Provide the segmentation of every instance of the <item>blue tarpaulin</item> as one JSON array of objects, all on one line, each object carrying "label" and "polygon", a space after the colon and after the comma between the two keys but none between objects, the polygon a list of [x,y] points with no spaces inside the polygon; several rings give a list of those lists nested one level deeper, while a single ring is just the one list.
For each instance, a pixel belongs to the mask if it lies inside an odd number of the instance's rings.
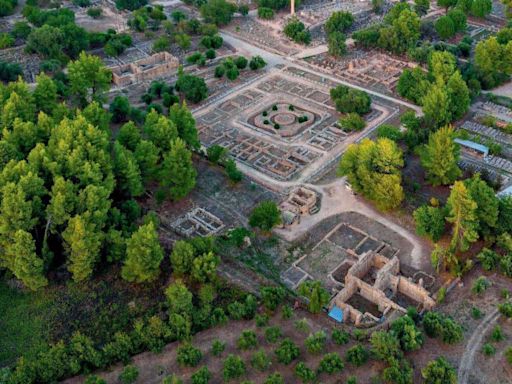
[{"label": "blue tarpaulin", "polygon": [[343,311],[339,307],[335,306],[329,311],[328,316],[332,318],[338,322],[342,322],[343,320]]}]

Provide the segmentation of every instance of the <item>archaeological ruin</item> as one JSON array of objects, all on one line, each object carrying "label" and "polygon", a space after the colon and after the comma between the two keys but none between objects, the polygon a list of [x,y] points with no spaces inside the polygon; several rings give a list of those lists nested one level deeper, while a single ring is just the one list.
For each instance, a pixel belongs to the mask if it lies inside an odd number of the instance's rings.
[{"label": "archaeological ruin", "polygon": [[150,56],[133,62],[112,67],[112,82],[117,86],[122,87],[146,81],[150,81],[168,75],[172,72],[176,71],[179,65],[179,60],[168,52],[160,52]]}]

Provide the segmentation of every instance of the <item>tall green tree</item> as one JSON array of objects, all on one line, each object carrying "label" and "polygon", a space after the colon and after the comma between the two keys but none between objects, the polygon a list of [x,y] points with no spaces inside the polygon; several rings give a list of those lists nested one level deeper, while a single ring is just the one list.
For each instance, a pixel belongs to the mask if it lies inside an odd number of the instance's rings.
[{"label": "tall green tree", "polygon": [[93,100],[101,101],[103,97],[103,93],[109,89],[112,75],[110,70],[105,66],[99,57],[82,52],[76,60],[68,64],[68,74],[70,85],[70,90],[72,94],[76,96],[82,106]]},{"label": "tall green tree", "polygon": [[325,305],[329,302],[330,296],[326,289],[322,287],[321,281],[305,281],[299,285],[298,289],[298,293],[308,299],[308,308],[311,313],[319,313]]},{"label": "tall green tree", "polygon": [[450,101],[450,112],[453,120],[458,120],[464,116],[469,109],[470,104],[471,100],[470,96],[470,92],[465,81],[463,79],[459,71],[456,71],[449,79],[446,86],[447,91]]},{"label": "tall green tree", "polygon": [[185,276],[190,273],[195,256],[195,251],[193,246],[189,242],[182,240],[178,240],[174,245],[170,257],[171,265],[173,269],[173,273],[179,276]]},{"label": "tall green tree", "polygon": [[471,179],[466,179],[465,184],[471,198],[477,205],[476,215],[479,222],[479,233],[484,236],[488,236],[495,232],[494,231],[498,224],[499,210],[499,201],[495,194],[494,190],[485,181],[481,179],[479,174],[475,174]]},{"label": "tall green tree", "polygon": [[453,253],[458,250],[464,252],[469,248],[470,244],[478,239],[478,232],[477,203],[471,197],[469,192],[464,183],[460,181],[456,181],[453,186],[449,197],[447,201],[448,213],[446,220],[452,224],[452,239],[450,245],[450,249]]},{"label": "tall green tree", "polygon": [[31,290],[37,290],[49,283],[44,275],[44,261],[36,255],[36,249],[35,242],[31,234],[23,230],[17,230],[14,236],[13,243],[6,251],[14,255],[14,274],[19,279]]},{"label": "tall green tree", "polygon": [[163,115],[152,109],[146,116],[143,128],[144,133],[149,140],[156,146],[163,151],[168,151],[171,147],[171,143],[178,138],[178,131],[175,123]]},{"label": "tall green tree", "polygon": [[171,121],[175,124],[177,128],[178,136],[192,149],[198,149],[200,145],[195,120],[192,115],[185,102],[180,105],[177,103],[172,105],[169,111],[169,117]]},{"label": "tall green tree", "polygon": [[114,142],[113,158],[114,166],[114,171],[117,181],[117,186],[120,191],[128,197],[133,197],[140,196],[144,191],[144,185],[143,187],[141,172],[137,161],[133,153],[118,142]]},{"label": "tall green tree", "polygon": [[196,181],[197,173],[192,162],[191,153],[186,147],[185,142],[179,138],[172,142],[170,151],[164,155],[161,171],[161,185],[168,189],[170,196],[173,200],[178,200],[184,197],[194,188]]},{"label": "tall green tree", "polygon": [[57,87],[54,82],[50,77],[43,73],[40,73],[36,78],[36,86],[34,90],[33,95],[36,106],[39,111],[44,111],[47,115],[51,115],[56,107],[58,98],[57,91]]},{"label": "tall green tree", "polygon": [[453,128],[449,126],[445,126],[437,131],[430,134],[428,143],[423,149],[420,154],[421,163],[426,172],[426,176],[429,182],[434,186],[441,185],[447,185],[453,183],[462,173],[458,165],[460,148],[454,141],[454,133]]},{"label": "tall green tree", "polygon": [[160,245],[158,235],[154,221],[149,221],[148,223],[140,226],[127,241],[126,246],[126,258],[120,275],[127,281],[140,283],[153,280],[157,277],[160,272],[160,264],[163,258],[163,251]]},{"label": "tall green tree", "polygon": [[102,236],[88,220],[89,213],[82,215],[77,215],[70,219],[66,228],[62,235],[65,242],[65,247],[69,256],[68,263],[68,269],[73,275],[73,279],[78,282],[88,279],[92,274],[96,263],[99,257],[99,253],[102,241]]},{"label": "tall green tree", "polygon": [[423,109],[425,120],[431,124],[435,128],[448,124],[452,121],[450,98],[443,84],[439,82],[435,84],[432,84],[429,90],[424,97],[422,101]]},{"label": "tall green tree", "polygon": [[443,234],[445,230],[445,220],[446,212],[444,208],[424,205],[414,211],[413,215],[416,225],[416,230],[419,235],[428,236],[432,241],[437,242]]},{"label": "tall green tree", "polygon": [[169,307],[169,312],[172,314],[178,314],[186,316],[190,316],[192,314],[193,306],[192,300],[193,296],[191,292],[187,288],[185,284],[181,280],[177,280],[166,288],[165,293],[168,301]]}]

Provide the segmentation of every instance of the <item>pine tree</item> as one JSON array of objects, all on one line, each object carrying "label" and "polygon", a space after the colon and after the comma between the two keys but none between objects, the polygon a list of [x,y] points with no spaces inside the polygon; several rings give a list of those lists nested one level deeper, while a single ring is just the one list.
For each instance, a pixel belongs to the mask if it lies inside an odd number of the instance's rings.
[{"label": "pine tree", "polygon": [[425,120],[431,124],[435,128],[450,123],[452,119],[450,108],[450,98],[445,88],[444,84],[437,83],[432,85],[422,100],[423,112],[425,116]]},{"label": "pine tree", "polygon": [[67,228],[62,234],[65,243],[64,245],[69,255],[68,262],[68,269],[73,275],[73,279],[78,282],[88,279],[92,275],[96,261],[97,262],[101,245],[101,233],[96,232],[94,226],[87,221],[88,212],[83,215],[77,215],[69,220]]},{"label": "pine tree", "polygon": [[158,234],[154,222],[150,220],[148,223],[139,227],[126,242],[126,257],[121,274],[123,278],[128,281],[140,283],[153,280],[157,277],[160,272],[160,264],[163,258],[163,252],[159,242]]},{"label": "pine tree", "polygon": [[454,133],[451,126],[446,126],[433,133],[429,137],[429,142],[423,149],[420,155],[422,165],[426,172],[427,178],[431,184],[435,186],[440,185],[447,185],[453,183],[462,173],[458,166],[459,154],[459,146],[453,141]]},{"label": "pine tree", "polygon": [[182,281],[178,279],[173,283],[168,286],[165,291],[165,294],[168,300],[170,313],[178,314],[183,315],[191,315],[193,307],[192,300],[193,296]]},{"label": "pine tree", "polygon": [[178,131],[174,122],[164,116],[159,114],[154,109],[147,114],[144,125],[143,130],[148,139],[159,148],[164,151],[169,150],[173,141],[178,138]]},{"label": "pine tree", "polygon": [[193,246],[186,241],[180,240],[175,243],[170,256],[171,265],[173,269],[173,273],[178,276],[182,276],[186,275],[190,272],[195,255],[195,251]]},{"label": "pine tree", "polygon": [[44,265],[43,260],[36,255],[36,249],[34,239],[30,233],[19,229],[14,235],[13,244],[9,247],[7,252],[12,253],[14,260],[14,266],[13,271],[16,277],[22,281],[26,286],[32,290],[37,290],[42,287],[47,285],[48,281],[44,275]]},{"label": "pine tree", "polygon": [[192,149],[196,149],[199,148],[200,144],[196,127],[196,124],[191,112],[188,108],[185,101],[184,101],[182,105],[176,104],[172,105],[169,111],[169,118],[173,121],[177,128],[179,137]]},{"label": "pine tree", "polygon": [[467,188],[472,200],[474,200],[478,207],[476,213],[479,223],[479,231],[482,235],[487,236],[491,235],[497,226],[499,211],[499,201],[495,194],[494,190],[486,182],[481,179],[479,174],[476,174],[470,179],[465,180],[465,184]]},{"label": "pine tree", "polygon": [[210,281],[215,275],[217,270],[217,267],[220,261],[219,257],[210,251],[209,252],[197,257],[193,261],[192,270],[191,272],[192,278],[198,282],[203,283]]},{"label": "pine tree", "polygon": [[460,181],[456,181],[453,186],[449,197],[447,201],[447,205],[449,212],[446,220],[452,224],[452,238],[450,246],[452,252],[458,251],[466,251],[471,243],[478,239],[478,221],[476,212],[478,207],[476,202],[472,200],[469,192],[464,183]]},{"label": "pine tree", "polygon": [[50,195],[51,197],[50,202],[47,206],[46,211],[52,229],[65,223],[69,219],[77,204],[77,198],[74,184],[70,181],[58,175],[54,180]]},{"label": "pine tree", "polygon": [[457,120],[463,117],[468,110],[470,105],[470,92],[459,71],[456,71],[449,79],[447,85],[447,90],[450,101],[450,109],[451,115],[453,120]]},{"label": "pine tree", "polygon": [[35,89],[33,93],[34,100],[38,111],[42,111],[49,115],[51,115],[57,104],[57,87],[52,79],[43,72],[36,77],[36,85]]},{"label": "pine tree", "polygon": [[186,196],[195,186],[197,174],[191,159],[191,152],[186,148],[185,143],[182,139],[179,138],[172,142],[170,151],[164,155],[164,159],[161,170],[161,184],[169,190],[170,197],[174,200],[178,200]]},{"label": "pine tree", "polygon": [[133,197],[140,196],[144,191],[144,187],[142,183],[141,171],[140,171],[138,163],[133,153],[118,142],[114,142],[114,170],[117,180],[117,185],[120,191],[121,191],[128,197]]}]

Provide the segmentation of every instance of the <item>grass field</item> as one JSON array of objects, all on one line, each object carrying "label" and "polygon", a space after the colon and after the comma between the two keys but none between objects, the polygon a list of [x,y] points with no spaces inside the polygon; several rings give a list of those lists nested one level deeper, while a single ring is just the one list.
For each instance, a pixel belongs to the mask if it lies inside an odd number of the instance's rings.
[{"label": "grass field", "polygon": [[45,347],[48,341],[49,333],[49,324],[47,319],[50,303],[50,299],[46,293],[22,293],[7,286],[5,282],[0,280],[0,367],[12,364],[22,354],[29,356],[35,353]]}]

